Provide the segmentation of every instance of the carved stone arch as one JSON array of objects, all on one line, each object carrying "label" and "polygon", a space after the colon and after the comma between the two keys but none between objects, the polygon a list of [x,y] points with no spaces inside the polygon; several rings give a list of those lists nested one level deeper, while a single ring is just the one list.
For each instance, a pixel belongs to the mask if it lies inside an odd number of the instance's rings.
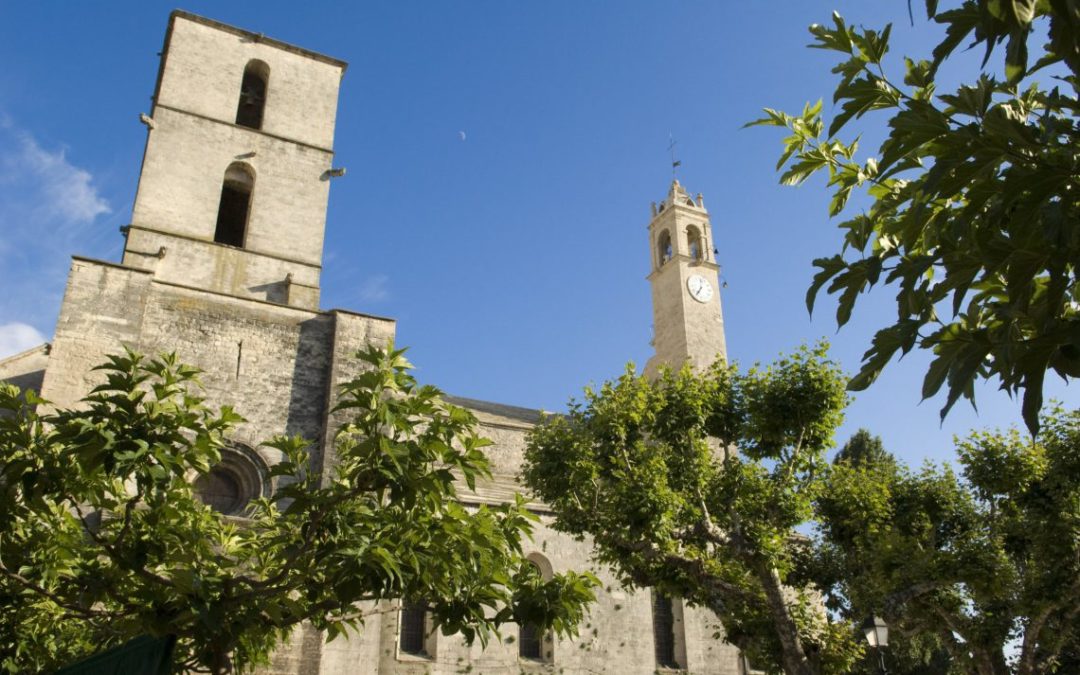
[{"label": "carved stone arch", "polygon": [[526,556],[526,560],[536,566],[544,580],[548,581],[552,579],[554,574],[552,565],[548,559],[542,554],[537,552],[533,552]]}]

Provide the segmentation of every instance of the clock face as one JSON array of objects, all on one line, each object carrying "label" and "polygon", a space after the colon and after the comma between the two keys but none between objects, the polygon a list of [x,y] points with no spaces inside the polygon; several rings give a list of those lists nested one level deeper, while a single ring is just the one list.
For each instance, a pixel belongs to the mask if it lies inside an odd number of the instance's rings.
[{"label": "clock face", "polygon": [[712,298],[713,292],[712,286],[706,278],[700,275],[694,274],[687,278],[687,285],[690,295],[696,300],[703,303],[707,302]]}]

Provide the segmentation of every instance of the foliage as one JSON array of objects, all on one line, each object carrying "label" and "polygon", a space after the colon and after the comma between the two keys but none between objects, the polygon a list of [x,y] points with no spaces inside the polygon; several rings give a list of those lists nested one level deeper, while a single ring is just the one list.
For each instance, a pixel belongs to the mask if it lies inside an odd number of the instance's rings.
[{"label": "foliage", "polygon": [[833,463],[847,463],[855,465],[869,465],[890,464],[895,465],[895,458],[885,450],[881,438],[871,434],[868,430],[861,428],[854,433],[834,457]]},{"label": "foliage", "polygon": [[[1009,394],[1023,393],[1023,417],[1031,433],[1037,433],[1045,374],[1050,370],[1067,379],[1080,375],[1080,178],[1080,100],[1080,5],[1073,0],[966,0],[953,9],[939,11],[937,0],[926,0],[927,16],[945,27],[946,34],[929,59],[905,59],[903,82],[885,73],[891,26],[879,31],[850,27],[835,13],[832,27],[812,25],[813,47],[840,53],[843,59],[833,70],[840,79],[832,100],[840,107],[826,130],[820,101],[796,115],[766,109],[767,117],[752,123],[786,127],[790,132],[777,168],[786,167],[780,182],[796,186],[818,171],[826,171],[834,194],[828,211],[833,217],[843,212],[851,194],[865,189],[871,206],[840,224],[845,239],[840,254],[813,261],[818,270],[806,297],[810,311],[821,288],[839,296],[837,322],[847,324],[859,295],[881,281],[897,286],[897,321],[878,331],[849,389],[860,390],[871,384],[891,359],[917,346],[934,352],[921,392],[926,399],[948,385],[942,418],[962,395],[974,402],[974,380],[993,377]],[[985,47],[984,68],[998,45],[1005,43],[1004,76],[985,73],[949,93],[937,93],[938,69],[967,39]],[[872,111],[886,111],[890,130],[877,155],[857,160],[858,140],[847,143],[836,134]],[[1047,43],[1029,58],[1028,42],[1045,32]],[[1061,83],[1042,84],[1034,79],[1037,74]]]},{"label": "foliage", "polygon": [[[856,492],[825,489],[815,501],[815,519],[819,522],[818,532],[819,538],[814,553],[812,577],[819,588],[833,591],[825,596],[830,610],[854,624],[860,624],[868,617],[880,612],[881,608],[860,594],[845,593],[847,580],[862,575],[861,584],[871,583],[857,556],[847,556],[848,543],[860,534],[846,515],[873,506],[886,497],[872,486],[894,482],[901,469],[895,457],[885,449],[881,439],[865,429],[858,429],[836,454],[832,464],[841,468],[824,478],[826,485],[844,484],[846,480],[860,481],[864,490]],[[887,657],[889,672],[895,675],[939,675],[959,672],[954,666],[938,635],[908,630],[903,616],[892,617],[889,625],[891,636]],[[879,655],[869,651],[851,672],[867,675],[877,675],[879,671]]]},{"label": "foliage", "polygon": [[862,651],[849,625],[831,623],[804,578],[808,541],[793,530],[809,518],[831,440],[846,401],[842,376],[821,345],[782,359],[765,369],[755,367],[743,373],[721,361],[699,375],[687,367],[677,372],[664,371],[655,382],[635,375],[632,366],[616,381],[585,393],[584,403],[571,403],[568,415],[549,418],[529,435],[524,472],[526,483],[556,512],[556,529],[593,539],[597,560],[609,566],[625,585],[649,586],[715,612],[723,623],[726,638],[761,664],[782,664],[786,673],[842,672]]},{"label": "foliage", "polygon": [[[1066,413],[1055,409],[1043,418],[1043,431],[1037,443],[1013,430],[1005,433],[977,432],[957,445],[961,474],[929,465],[915,472],[884,462],[867,464],[839,463],[833,468],[816,502],[822,534],[822,568],[833,572],[823,583],[831,609],[850,616],[871,608],[881,613],[903,641],[914,639],[924,646],[932,641],[947,647],[956,670],[979,675],[1065,673],[1073,668],[1080,606],[1080,411]],[[1017,644],[1019,652],[1012,660],[1005,654],[1005,644]]]},{"label": "foliage", "polygon": [[99,368],[107,379],[72,410],[49,411],[31,391],[21,395],[10,385],[0,391],[0,555],[0,663],[9,672],[47,669],[138,634],[176,634],[183,665],[218,672],[247,669],[266,660],[271,649],[299,622],[308,621],[331,637],[362,626],[365,614],[389,599],[425,600],[441,630],[484,642],[505,622],[520,620],[550,626],[561,635],[572,631],[592,597],[593,577],[568,573],[543,583],[523,557],[522,546],[534,519],[522,502],[496,507],[467,507],[456,499],[459,480],[471,487],[490,472],[471,413],[444,402],[434,387],[416,385],[402,351],[370,348],[357,354],[369,367],[344,387],[338,408],[353,416],[335,435],[336,464],[325,476],[309,470],[308,440],[281,437],[267,443],[284,457],[272,470],[279,487],[274,498],[253,501],[242,519],[226,517],[201,504],[191,484],[220,461],[230,428],[241,418],[228,407],[212,411],[199,393],[196,369],[180,364],[174,354],[151,360],[128,351]]}]

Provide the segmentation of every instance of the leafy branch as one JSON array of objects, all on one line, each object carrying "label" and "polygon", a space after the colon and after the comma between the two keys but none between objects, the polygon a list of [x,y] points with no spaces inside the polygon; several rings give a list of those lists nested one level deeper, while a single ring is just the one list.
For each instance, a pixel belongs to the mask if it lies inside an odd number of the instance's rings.
[{"label": "leafy branch", "polygon": [[[878,330],[848,388],[859,391],[871,385],[888,362],[916,347],[935,353],[921,388],[924,400],[947,389],[942,419],[962,396],[974,403],[974,381],[993,378],[1010,395],[1022,395],[1024,420],[1033,435],[1038,429],[1045,375],[1050,370],[1067,380],[1080,375],[1080,240],[1071,224],[1080,219],[1080,125],[1077,121],[1080,12],[1064,2],[967,0],[954,9],[939,12],[937,2],[927,2],[927,16],[946,26],[946,35],[929,60],[906,59],[902,87],[885,75],[891,27],[878,31],[849,26],[835,13],[831,26],[811,25],[812,47],[842,54],[843,60],[832,70],[840,78],[832,100],[840,107],[826,130],[820,101],[797,116],[766,108],[766,116],[747,125],[778,126],[790,130],[777,166],[782,184],[797,185],[823,170],[832,193],[829,216],[843,214],[853,193],[864,191],[870,206],[839,225],[844,232],[841,253],[813,261],[817,270],[805,299],[810,313],[821,290],[838,296],[836,319],[840,327],[849,322],[858,298],[879,283],[898,286],[896,323]],[[985,46],[984,68],[998,45],[1005,44],[1004,80],[986,73],[951,93],[938,93],[935,79],[939,67],[968,36]],[[887,112],[889,133],[876,156],[857,161],[858,140],[846,144],[836,136],[852,123],[876,111]],[[1051,37],[1042,56],[1029,66],[1027,39],[1041,25]],[[1040,87],[1031,74],[1065,72],[1058,76],[1074,93]]]}]

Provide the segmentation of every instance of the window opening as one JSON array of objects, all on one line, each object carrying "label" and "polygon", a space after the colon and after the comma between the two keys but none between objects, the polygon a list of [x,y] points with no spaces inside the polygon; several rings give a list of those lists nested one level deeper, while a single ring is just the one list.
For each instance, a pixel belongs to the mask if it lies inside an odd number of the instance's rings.
[{"label": "window opening", "polygon": [[265,479],[267,469],[259,456],[251,449],[240,444],[221,449],[221,460],[208,471],[197,476],[192,484],[194,497],[202,503],[221,514],[231,516],[243,516],[249,503],[255,498],[268,496],[272,491],[272,483]]},{"label": "window opening", "polygon": [[244,165],[235,162],[226,171],[223,183],[214,238],[214,242],[240,247],[244,245],[254,181],[254,177]]},{"label": "window opening", "polygon": [[674,616],[671,598],[654,591],[652,601],[653,628],[656,662],[659,667],[679,668],[675,656]]},{"label": "window opening", "polygon": [[542,660],[542,633],[536,624],[526,623],[520,627],[519,646],[519,654],[522,658],[534,660]]},{"label": "window opening", "polygon": [[[534,623],[522,623],[517,635],[517,656],[532,661],[545,661],[543,650],[545,640],[549,637]],[[526,562],[539,573],[541,580],[550,580],[552,576],[551,563],[539,553],[529,554]],[[551,659],[551,653],[547,657]]]},{"label": "window opening", "polygon": [[194,494],[199,501],[222,514],[229,515],[237,513],[245,504],[244,496],[240,481],[234,473],[226,468],[220,466],[212,468],[210,472],[200,475],[194,483]]},{"label": "window opening", "polygon": [[267,89],[269,68],[263,61],[253,60],[246,67],[243,74],[235,124],[255,129],[261,129],[263,120]]},{"label": "window opening", "polygon": [[408,603],[401,609],[400,626],[400,652],[408,654],[426,656],[425,637],[427,607],[425,603]]},{"label": "window opening", "polygon": [[658,241],[659,265],[663,265],[673,257],[673,249],[670,235],[666,229],[661,234]]},{"label": "window opening", "polygon": [[703,256],[703,250],[700,231],[695,227],[692,226],[687,228],[687,234],[690,257],[695,260],[702,260]]}]

